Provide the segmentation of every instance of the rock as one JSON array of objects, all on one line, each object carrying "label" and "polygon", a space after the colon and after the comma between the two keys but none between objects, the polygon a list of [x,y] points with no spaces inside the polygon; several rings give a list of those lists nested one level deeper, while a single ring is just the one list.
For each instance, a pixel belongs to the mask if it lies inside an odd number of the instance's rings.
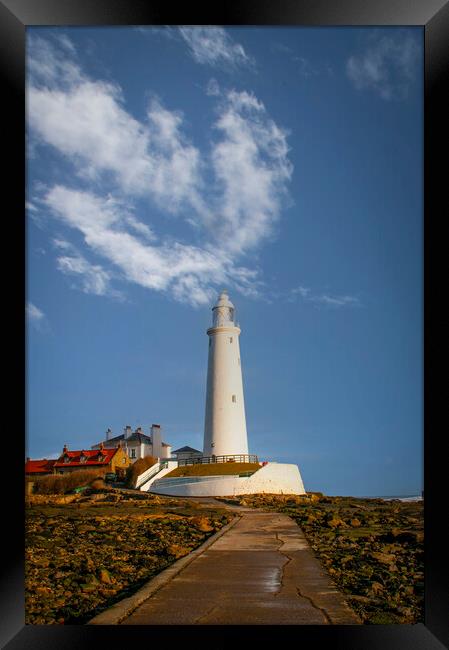
[{"label": "rock", "polygon": [[352,519],[351,519],[350,523],[352,527],[360,527],[362,525],[360,520],[356,518]]},{"label": "rock", "polygon": [[396,555],[379,552],[372,552],[372,557],[384,564],[392,564],[396,558],[395,556]]},{"label": "rock", "polygon": [[172,544],[167,547],[167,552],[169,555],[173,555],[175,558],[179,558],[184,556],[187,555],[190,551],[191,550],[181,545],[176,544]]},{"label": "rock", "polygon": [[347,525],[342,519],[338,518],[331,518],[327,523],[328,526],[332,528],[343,527],[347,527]]},{"label": "rock", "polygon": [[109,584],[112,582],[111,577],[111,575],[107,569],[103,568],[101,568],[99,572],[99,580],[103,583]]},{"label": "rock", "polygon": [[89,592],[97,590],[100,583],[96,576],[92,574],[89,574],[85,577],[87,578],[86,582],[80,585],[83,592]]},{"label": "rock", "polygon": [[376,596],[380,593],[384,591],[384,587],[381,583],[377,582],[373,582],[371,586],[371,590],[370,590],[373,595]]},{"label": "rock", "polygon": [[351,595],[347,597],[349,598],[349,599],[364,603],[370,603],[371,601],[372,600],[368,597],[359,595]]},{"label": "rock", "polygon": [[203,532],[209,532],[215,529],[211,526],[208,519],[204,517],[192,517],[191,521],[197,529]]},{"label": "rock", "polygon": [[36,587],[35,592],[39,595],[47,595],[51,593],[51,589],[48,587]]},{"label": "rock", "polygon": [[79,525],[78,532],[82,533],[87,532],[92,532],[96,531],[96,527],[91,525],[85,524],[80,526]]}]

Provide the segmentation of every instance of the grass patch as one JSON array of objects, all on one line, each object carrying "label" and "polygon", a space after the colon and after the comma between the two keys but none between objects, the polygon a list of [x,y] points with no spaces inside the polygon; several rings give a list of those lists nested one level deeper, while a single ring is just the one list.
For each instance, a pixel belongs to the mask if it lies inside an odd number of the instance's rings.
[{"label": "grass patch", "polygon": [[258,463],[235,463],[229,462],[227,463],[219,463],[201,464],[189,465],[178,467],[171,472],[165,475],[164,478],[186,477],[193,476],[212,476],[235,475],[248,472],[254,472],[261,468]]}]

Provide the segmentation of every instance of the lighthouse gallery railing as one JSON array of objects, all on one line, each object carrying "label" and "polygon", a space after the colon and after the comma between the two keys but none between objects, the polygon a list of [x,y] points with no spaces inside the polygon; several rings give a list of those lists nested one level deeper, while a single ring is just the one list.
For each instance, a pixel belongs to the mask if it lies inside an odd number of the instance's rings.
[{"label": "lighthouse gallery railing", "polygon": [[184,459],[178,461],[178,466],[200,464],[233,462],[238,463],[259,463],[257,455],[249,454],[237,454],[235,455],[222,455],[202,457],[195,457]]}]

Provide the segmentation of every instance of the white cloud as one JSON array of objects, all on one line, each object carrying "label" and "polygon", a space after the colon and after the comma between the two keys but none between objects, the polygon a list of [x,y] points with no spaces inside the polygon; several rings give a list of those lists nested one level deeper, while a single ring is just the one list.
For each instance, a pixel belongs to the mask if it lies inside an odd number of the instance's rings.
[{"label": "white cloud", "polygon": [[[102,199],[90,193],[74,190],[61,186],[55,186],[45,196],[44,201],[55,217],[81,232],[88,248],[112,264],[122,279],[156,291],[167,291],[177,300],[194,305],[203,304],[210,301],[214,293],[212,286],[229,284],[245,292],[257,292],[256,272],[234,266],[232,259],[219,250],[207,249],[175,242],[170,244],[150,245],[121,228],[116,206],[109,199]],[[58,266],[63,272],[83,275],[86,291],[103,295],[109,291],[108,285],[111,275],[98,266],[91,266],[83,258],[73,255],[58,258]],[[57,239],[59,248],[67,248],[66,244],[62,245]]]},{"label": "white cloud", "polygon": [[[60,251],[64,251],[65,255],[60,255],[56,260],[57,268],[66,275],[77,277],[81,283],[79,286],[84,293],[97,295],[108,296],[115,298],[122,299],[124,295],[111,286],[111,281],[114,275],[97,264],[92,264],[78,251],[76,247],[65,239],[53,238],[52,242],[54,247]],[[78,288],[76,284],[74,288]]]},{"label": "white cloud", "polygon": [[131,215],[127,215],[123,218],[128,226],[137,233],[142,236],[149,241],[156,241],[157,238],[152,229],[143,222],[139,222],[136,218]]},{"label": "white cloud", "polygon": [[27,39],[27,72],[29,79],[33,79],[37,82],[50,85],[57,81],[66,86],[80,81],[81,77],[80,70],[77,64],[70,58],[66,57],[64,52],[56,53],[55,48],[49,41],[37,36],[33,36]]},{"label": "white cloud", "polygon": [[53,47],[46,41],[31,39],[31,53],[28,62],[31,75],[27,93],[27,113],[30,127],[39,139],[54,147],[62,154],[77,164],[79,175],[86,179],[95,179],[105,172],[113,174],[123,192],[133,195],[148,195],[160,205],[175,213],[184,201],[199,211],[205,210],[196,188],[200,184],[199,153],[181,132],[182,113],[165,109],[158,99],[153,99],[148,107],[147,122],[141,123],[126,111],[121,89],[116,85],[102,81],[93,81],[83,74],[77,64],[69,61],[60,52],[58,57]]},{"label": "white cloud", "polygon": [[310,297],[308,299],[314,302],[324,304],[330,306],[336,307],[340,307],[352,304],[352,305],[359,304],[359,300],[355,297],[346,295],[342,296],[330,296],[326,294],[322,294],[322,295]]},{"label": "white cloud", "polygon": [[[273,234],[292,173],[292,166],[288,158],[287,134],[268,115],[264,105],[251,93],[232,90],[216,95],[218,104],[210,150],[201,152],[186,138],[183,112],[165,108],[158,97],[151,98],[145,121],[136,120],[127,110],[121,89],[114,84],[89,79],[73,61],[66,65],[63,51],[56,53],[47,42],[33,42],[34,62],[28,92],[28,118],[32,131],[40,141],[53,147],[73,164],[86,190],[71,189],[62,185],[38,189],[35,201],[51,209],[52,214],[84,234],[85,245],[117,268],[121,277],[151,289],[169,292],[175,299],[197,304],[210,300],[212,286],[225,282],[247,295],[259,296],[261,284],[258,271],[245,268],[237,259]],[[162,212],[179,215],[195,228],[198,245],[178,241],[170,242],[134,213],[133,201],[141,198],[152,199]],[[79,261],[80,254],[67,251],[57,264],[60,270],[84,278],[84,290],[102,295],[110,293],[108,270],[92,269]],[[100,196],[97,189],[103,174],[109,182],[113,178],[116,190],[113,195]],[[60,79],[66,68],[73,72],[68,78]]]},{"label": "white cloud", "polygon": [[86,294],[103,295],[112,295],[119,297],[119,293],[110,289],[110,285],[111,275],[99,265],[92,265],[81,255],[75,256],[62,256],[57,258],[57,266],[59,270],[65,274],[70,275],[79,276],[82,280],[82,289]]},{"label": "white cloud", "polygon": [[298,294],[303,298],[307,298],[310,293],[311,289],[301,286],[291,289],[291,293],[294,297],[294,295]]},{"label": "white cloud", "polygon": [[30,321],[38,322],[43,320],[44,316],[44,313],[36,306],[32,303],[28,302],[26,306],[26,312],[28,317]]},{"label": "white cloud", "polygon": [[215,78],[211,78],[208,82],[206,89],[206,94],[210,96],[219,96],[221,92],[220,87],[216,79]]},{"label": "white cloud", "polygon": [[290,302],[294,302],[299,295],[303,301],[314,303],[318,305],[336,308],[352,305],[353,306],[360,306],[360,302],[358,298],[353,296],[348,295],[336,296],[338,295],[320,294],[314,293],[311,289],[303,286],[298,286],[298,287],[291,289],[287,300]]},{"label": "white cloud", "polygon": [[75,55],[76,55],[76,50],[72,42],[69,37],[65,34],[61,33],[56,35],[57,40],[58,40],[62,47],[66,49],[70,54]]},{"label": "white cloud", "polygon": [[281,129],[267,116],[264,106],[254,95],[244,92],[230,91],[222,105],[220,115],[215,127],[223,138],[214,144],[212,155],[213,167],[220,191],[217,203],[217,218],[214,225],[217,233],[217,238],[226,249],[235,253],[240,253],[259,244],[262,240],[272,234],[274,225],[280,214],[282,198],[286,192],[286,183],[291,177],[293,168],[288,158],[288,147],[286,141],[286,132]]},{"label": "white cloud", "polygon": [[228,68],[247,67],[254,67],[254,60],[245,51],[242,45],[234,42],[227,31],[220,27],[216,26],[196,26],[192,27],[179,27],[179,33],[186,42],[193,57],[197,63]]},{"label": "white cloud", "polygon": [[31,212],[37,212],[38,210],[38,209],[32,202],[28,201],[27,200],[25,204],[26,210],[27,210]]},{"label": "white cloud", "polygon": [[29,324],[38,331],[43,331],[48,328],[48,323],[44,312],[31,302],[27,302],[25,308],[27,319]]},{"label": "white cloud", "polygon": [[401,31],[390,35],[380,35],[375,31],[369,38],[365,51],[358,55],[354,55],[349,58],[346,65],[346,71],[349,78],[359,90],[367,88],[376,91],[384,100],[405,99],[408,95],[411,86],[417,74],[421,69],[418,65],[421,52],[419,43],[415,35]]},{"label": "white cloud", "polygon": [[65,240],[57,238],[52,238],[52,242],[55,248],[66,251],[71,253],[75,253],[77,252],[75,247],[69,242]]}]

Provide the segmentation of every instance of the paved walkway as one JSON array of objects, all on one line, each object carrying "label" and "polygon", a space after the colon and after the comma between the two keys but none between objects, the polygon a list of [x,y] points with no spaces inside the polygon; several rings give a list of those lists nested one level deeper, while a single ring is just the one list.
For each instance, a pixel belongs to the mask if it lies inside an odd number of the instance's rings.
[{"label": "paved walkway", "polygon": [[284,514],[233,507],[242,517],[233,526],[126,618],[120,625],[263,624],[360,624],[359,620],[346,604],[341,593],[337,591],[313,554],[301,530],[293,520]]}]

